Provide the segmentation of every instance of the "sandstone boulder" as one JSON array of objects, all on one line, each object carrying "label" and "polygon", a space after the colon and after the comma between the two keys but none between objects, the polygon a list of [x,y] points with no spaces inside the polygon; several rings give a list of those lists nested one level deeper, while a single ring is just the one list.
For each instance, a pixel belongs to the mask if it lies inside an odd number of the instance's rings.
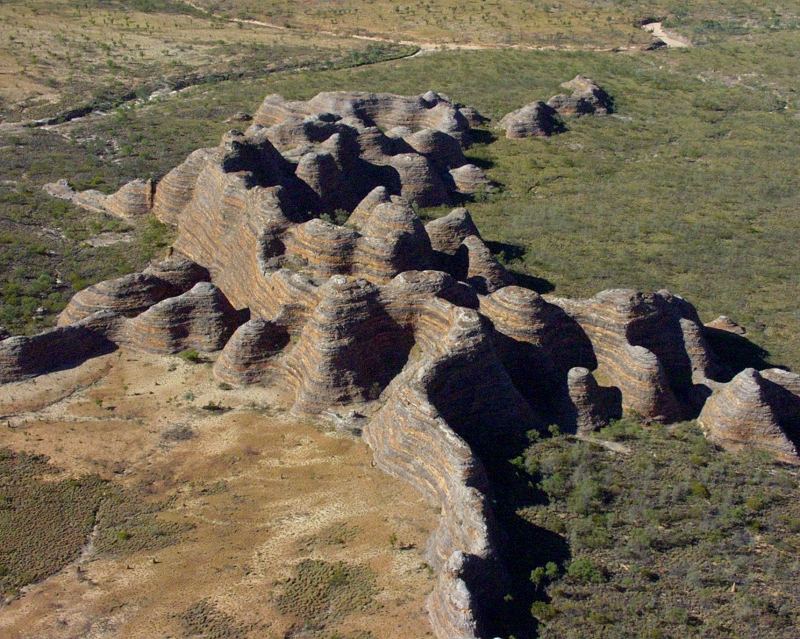
[{"label": "sandstone boulder", "polygon": [[473,194],[489,190],[493,185],[491,181],[483,170],[473,164],[465,164],[457,168],[450,169],[449,173],[453,181],[455,191],[464,194]]},{"label": "sandstone boulder", "polygon": [[738,324],[726,315],[720,315],[715,319],[705,324],[706,328],[724,331],[738,335],[746,335],[746,329]]},{"label": "sandstone boulder", "polygon": [[506,131],[506,138],[515,139],[533,137],[547,137],[566,130],[554,108],[541,101],[536,101],[506,115],[499,121],[498,126]]}]

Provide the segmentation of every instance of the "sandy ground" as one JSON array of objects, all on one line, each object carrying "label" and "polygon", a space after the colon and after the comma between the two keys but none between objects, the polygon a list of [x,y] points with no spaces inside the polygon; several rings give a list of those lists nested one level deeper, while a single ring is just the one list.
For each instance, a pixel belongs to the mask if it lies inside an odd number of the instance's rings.
[{"label": "sandy ground", "polygon": [[675,48],[686,48],[691,46],[688,40],[678,35],[671,32],[667,32],[663,27],[661,22],[652,22],[643,25],[643,29],[651,33],[655,36],[663,41],[668,47]]},{"label": "sandy ground", "polygon": [[[0,388],[0,447],[47,455],[71,477],[91,472],[157,499],[174,498],[159,517],[194,525],[172,545],[154,552],[141,552],[121,557],[96,556],[89,541],[82,557],[52,577],[26,588],[21,597],[0,608],[0,638],[139,638],[188,636],[178,616],[204,598],[247,630],[246,636],[263,638],[350,635],[365,631],[380,639],[430,636],[423,600],[433,584],[421,553],[437,515],[409,486],[374,469],[367,445],[349,435],[337,434],[321,424],[293,420],[279,406],[279,399],[265,389],[224,390],[213,381],[209,364],[191,364],[174,357],[159,357],[119,352],[89,361],[79,368]],[[325,628],[325,635],[296,634],[290,629],[303,621],[279,613],[274,601],[298,562],[307,558],[342,561],[369,567],[376,573],[378,591],[373,604]],[[194,435],[186,441],[171,441],[163,434],[177,425],[187,426]],[[231,409],[220,413],[201,408],[212,401]],[[336,541],[336,530],[347,530],[344,541]]]}]

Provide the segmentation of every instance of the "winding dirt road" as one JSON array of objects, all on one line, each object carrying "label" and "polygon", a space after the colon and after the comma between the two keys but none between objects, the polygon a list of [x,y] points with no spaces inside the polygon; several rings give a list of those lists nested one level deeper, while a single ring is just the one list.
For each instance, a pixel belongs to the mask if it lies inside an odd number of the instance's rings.
[{"label": "winding dirt road", "polygon": [[674,48],[687,48],[691,46],[691,43],[686,39],[673,33],[670,33],[664,30],[661,22],[652,22],[642,25],[642,28],[661,40],[669,47]]}]

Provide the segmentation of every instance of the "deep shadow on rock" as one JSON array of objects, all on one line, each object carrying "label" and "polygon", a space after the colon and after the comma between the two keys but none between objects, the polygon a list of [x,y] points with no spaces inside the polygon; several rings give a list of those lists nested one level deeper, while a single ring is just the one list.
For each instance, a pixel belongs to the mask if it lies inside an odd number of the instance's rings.
[{"label": "deep shadow on rock", "polygon": [[770,354],[767,350],[751,341],[746,337],[727,331],[705,326],[704,331],[705,337],[711,347],[729,371],[729,378],[747,368],[752,368],[759,370],[772,366],[767,360]]}]

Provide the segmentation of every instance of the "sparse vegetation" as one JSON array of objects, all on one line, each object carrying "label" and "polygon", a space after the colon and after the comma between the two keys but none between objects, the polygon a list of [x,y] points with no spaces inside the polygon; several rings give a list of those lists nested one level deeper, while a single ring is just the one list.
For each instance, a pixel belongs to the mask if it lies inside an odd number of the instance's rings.
[{"label": "sparse vegetation", "polygon": [[285,582],[282,592],[276,601],[277,607],[282,613],[295,617],[307,628],[321,630],[328,624],[339,620],[353,612],[361,610],[371,605],[377,592],[374,575],[370,569],[362,566],[340,562],[330,562],[308,559],[300,562],[295,569],[295,575]]},{"label": "sparse vegetation", "polygon": [[717,0],[706,2],[698,0],[657,0],[650,2],[635,0],[623,3],[599,3],[586,0],[563,0],[559,2],[528,3],[517,0],[430,0],[426,2],[401,4],[387,0],[360,1],[343,0],[334,4],[320,0],[312,0],[301,5],[287,0],[201,0],[201,5],[232,16],[247,16],[295,28],[312,29],[322,27],[342,33],[359,34],[376,34],[399,39],[415,39],[438,43],[465,42],[491,45],[588,46],[607,48],[637,45],[648,41],[639,28],[640,21],[649,16],[667,16],[666,26],[683,30],[698,42],[708,42],[730,37],[797,28],[800,17],[796,7],[786,2],[762,3],[750,0],[733,3]]},{"label": "sparse vegetation", "polygon": [[126,554],[147,549],[151,550],[170,544],[186,526],[159,521],[157,514],[164,504],[147,503],[141,495],[120,488],[95,476],[61,479],[57,477],[58,469],[49,464],[46,458],[0,449],[0,590],[8,596],[14,596],[21,587],[48,577],[78,557],[94,528],[94,546],[97,553]]},{"label": "sparse vegetation", "polygon": [[[797,500],[798,480],[795,473],[760,454],[735,455],[717,450],[708,443],[692,422],[668,428],[652,425],[635,429],[626,427],[633,455],[622,455],[561,436],[535,442],[526,452],[524,462],[548,498],[542,503],[519,511],[528,522],[567,539],[572,558],[565,561],[560,573],[553,564],[538,566],[531,577],[535,585],[546,584],[546,598],[541,591],[531,611],[541,625],[541,637],[623,637],[727,637],[732,636],[789,637],[798,624],[798,535],[791,533],[790,524],[800,513]],[[601,489],[606,498],[585,501],[585,494],[595,495]],[[600,433],[602,437],[618,429],[614,427]]]},{"label": "sparse vegetation", "polygon": [[209,639],[245,639],[249,634],[250,629],[237,623],[234,618],[221,610],[213,603],[207,599],[202,599],[191,606],[179,616],[186,637],[201,637]]},{"label": "sparse vegetation", "polygon": [[195,349],[191,348],[180,352],[178,355],[180,358],[187,362],[194,363],[199,363],[202,359],[201,354]]}]

